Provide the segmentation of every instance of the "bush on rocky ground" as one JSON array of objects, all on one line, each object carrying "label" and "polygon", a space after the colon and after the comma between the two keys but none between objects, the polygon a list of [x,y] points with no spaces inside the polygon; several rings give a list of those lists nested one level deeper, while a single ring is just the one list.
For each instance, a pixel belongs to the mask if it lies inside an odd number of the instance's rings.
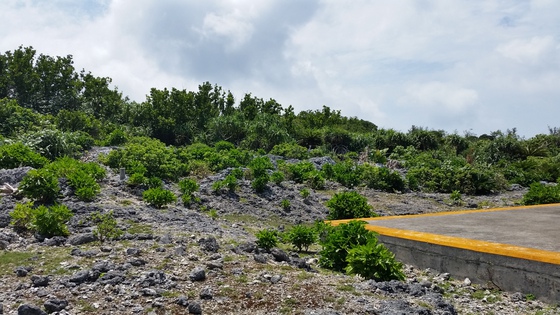
[{"label": "bush on rocky ground", "polygon": [[17,143],[0,145],[0,168],[10,169],[24,166],[28,166],[36,168],[41,168],[49,162],[48,159],[35,152],[29,147],[21,143],[15,142]]},{"label": "bush on rocky ground", "polygon": [[547,185],[540,183],[534,183],[530,186],[529,190],[523,197],[522,203],[525,205],[549,204],[552,203],[560,203],[560,185]]},{"label": "bush on rocky ground", "polygon": [[51,171],[47,169],[37,169],[35,170],[30,170],[23,179],[19,187],[24,196],[39,202],[45,203],[49,203],[54,201],[58,198],[60,190],[58,179],[56,175]]},{"label": "bush on rocky ground", "polygon": [[327,206],[330,210],[326,219],[333,220],[361,218],[374,217],[378,215],[373,212],[373,208],[368,203],[367,199],[355,191],[349,191],[345,192],[335,193],[333,197],[327,202]]},{"label": "bush on rocky ground", "polygon": [[143,200],[147,203],[157,208],[161,208],[170,203],[175,202],[177,198],[171,191],[159,187],[157,188],[151,188],[143,192]]},{"label": "bush on rocky ground", "polygon": [[62,236],[67,236],[69,233],[66,223],[73,215],[66,205],[56,204],[50,206],[40,205],[36,208],[33,203],[30,202],[25,204],[17,204],[12,212],[10,212],[11,222],[10,224],[18,231],[34,231],[45,237]]}]

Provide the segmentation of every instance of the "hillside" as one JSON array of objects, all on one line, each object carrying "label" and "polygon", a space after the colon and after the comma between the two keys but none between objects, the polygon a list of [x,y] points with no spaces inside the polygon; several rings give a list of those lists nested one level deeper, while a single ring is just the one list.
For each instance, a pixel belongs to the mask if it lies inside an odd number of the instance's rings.
[{"label": "hillside", "polygon": [[[112,80],[74,69],[71,56],[55,57],[38,54],[31,46],[0,54],[0,249],[0,314],[40,314],[44,311],[61,314],[179,314],[184,313],[229,314],[557,314],[560,310],[521,293],[502,292],[490,285],[471,284],[469,279],[453,279],[434,270],[422,270],[400,264],[376,238],[356,223],[334,228],[321,222],[331,219],[410,214],[560,202],[560,129],[549,127],[549,132],[525,140],[514,129],[477,136],[469,133],[463,135],[414,126],[407,132],[379,128],[372,122],[345,116],[329,107],[295,113],[294,108],[247,93],[237,101],[232,93],[205,81],[195,91],[151,88],[144,102],[132,102],[112,86]],[[360,258],[376,264],[373,269],[359,264]]]},{"label": "hillside", "polygon": [[[119,179],[119,175],[108,169],[108,176],[101,183],[101,194],[92,202],[80,202],[63,183],[61,202],[69,206],[74,215],[69,224],[70,236],[41,240],[29,234],[16,234],[8,225],[8,213],[18,201],[14,196],[4,196],[1,201],[2,228],[0,233],[3,249],[1,263],[3,292],[0,297],[5,314],[12,314],[21,304],[54,310],[68,304],[59,314],[131,314],[162,314],[197,313],[198,308],[205,314],[507,314],[556,314],[560,309],[530,299],[519,293],[500,292],[496,288],[471,284],[465,279],[452,279],[434,270],[418,270],[411,266],[405,266],[406,281],[377,282],[326,270],[317,265],[318,247],[312,247],[310,251],[297,253],[290,245],[283,244],[269,252],[256,247],[254,233],[262,228],[286,229],[297,222],[309,222],[326,217],[328,210],[324,205],[334,192],[345,189],[334,182],[325,190],[315,190],[304,200],[298,193],[301,186],[290,180],[259,194],[254,193],[249,181],[242,181],[234,194],[218,195],[211,189],[212,183],[225,177],[225,172],[202,178],[198,196],[207,208],[188,209],[178,202],[161,209],[147,206],[137,191]],[[446,195],[415,193],[392,194],[368,189],[359,189],[381,215],[457,210],[463,206],[450,205]],[[119,227],[126,232],[120,239],[101,243],[92,237],[92,224],[87,219],[92,212],[113,210]],[[524,190],[495,195],[464,199],[465,205],[475,207],[514,205],[523,196]],[[0,179],[17,183],[28,169],[0,170]],[[278,200],[291,199],[290,211],[283,210]],[[171,190],[178,189],[172,184],[165,184]]]}]

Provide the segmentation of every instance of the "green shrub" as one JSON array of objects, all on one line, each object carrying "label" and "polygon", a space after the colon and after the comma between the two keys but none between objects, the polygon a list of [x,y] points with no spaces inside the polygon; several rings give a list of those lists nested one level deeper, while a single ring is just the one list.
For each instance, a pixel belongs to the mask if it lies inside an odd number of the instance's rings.
[{"label": "green shrub", "polygon": [[163,182],[160,178],[156,177],[149,177],[146,182],[146,186],[149,188],[162,188],[163,186]]},{"label": "green shrub", "polygon": [[[165,146],[162,142],[154,139],[143,137],[136,137],[129,140],[125,147],[121,149],[113,150],[101,161],[115,170],[124,166],[128,174],[141,173],[148,178],[155,177],[166,180],[174,180],[187,172],[187,166],[178,159],[174,148]],[[142,171],[137,170],[141,165]]]},{"label": "green shrub", "polygon": [[388,192],[403,191],[405,187],[405,182],[399,173],[391,170],[385,167],[378,167],[367,164],[361,165],[361,173],[362,179],[369,188],[382,190]]},{"label": "green shrub", "polygon": [[66,223],[74,214],[64,205],[55,205],[48,207],[42,205],[37,208],[34,211],[33,225],[39,234],[46,237],[61,236],[65,236],[69,234]]},{"label": "green shrub", "polygon": [[319,263],[322,267],[341,272],[345,271],[348,264],[347,257],[349,251],[356,246],[360,245],[364,245],[376,238],[376,233],[369,231],[365,228],[365,222],[361,221],[351,221],[347,223],[325,229],[325,234],[320,238],[320,242],[322,249],[319,254],[320,256]]},{"label": "green shrub", "polygon": [[97,239],[101,242],[108,240],[117,239],[125,233],[120,229],[118,227],[116,219],[114,218],[114,214],[112,210],[102,214],[99,212],[95,212],[90,215],[89,219],[96,225],[92,233],[97,237]]},{"label": "green shrub", "polygon": [[244,175],[243,169],[239,168],[235,168],[231,170],[230,175],[234,176],[237,179],[242,179]]},{"label": "green shrub", "polygon": [[80,200],[87,201],[93,200],[100,192],[100,186],[96,181],[103,179],[106,174],[105,169],[93,162],[84,163],[69,157],[63,157],[56,160],[47,166],[45,168],[51,171],[59,177],[66,177],[75,194]]},{"label": "green shrub", "polygon": [[462,200],[462,196],[460,192],[461,191],[455,190],[450,194],[450,199],[453,203],[454,204],[460,204]]},{"label": "green shrub", "polygon": [[127,180],[127,185],[134,187],[140,186],[146,184],[147,180],[148,180],[144,175],[143,173],[134,173],[130,175],[128,181]]},{"label": "green shrub", "polygon": [[303,183],[310,178],[311,174],[316,171],[314,164],[308,161],[303,161],[296,163],[292,164],[288,164],[288,170],[290,179],[298,183]]},{"label": "green shrub", "polygon": [[269,250],[274,247],[278,244],[278,234],[276,231],[269,229],[264,229],[259,231],[256,235],[257,239],[256,243],[258,247],[268,250]]},{"label": "green shrub", "polygon": [[178,183],[179,187],[180,190],[182,194],[192,194],[198,191],[200,186],[199,185],[194,179],[185,178]]},{"label": "green shrub", "polygon": [[522,204],[526,205],[549,204],[552,203],[560,203],[560,185],[547,185],[539,183],[534,183],[530,185],[529,191],[523,196]]},{"label": "green shrub", "polygon": [[68,142],[76,146],[75,150],[77,150],[71,154],[75,156],[78,155],[79,151],[87,150],[91,149],[94,144],[95,144],[95,140],[92,136],[87,133],[83,131],[77,131],[75,132],[67,133],[66,137]]},{"label": "green shrub", "polygon": [[250,162],[248,166],[251,171],[253,178],[255,178],[266,175],[268,176],[267,170],[272,169],[274,168],[273,164],[267,156],[261,156],[255,158]]},{"label": "green shrub", "polygon": [[46,203],[54,201],[59,196],[60,188],[58,182],[58,178],[50,171],[46,169],[37,169],[35,170],[30,170],[23,179],[19,187],[24,196],[28,197],[36,201]]},{"label": "green shrub", "polygon": [[85,201],[92,201],[100,192],[100,187],[93,177],[84,170],[78,169],[69,174],[67,178],[68,178],[70,186],[74,189],[74,193],[80,200]]},{"label": "green shrub", "polygon": [[367,199],[354,191],[337,193],[327,202],[327,206],[330,210],[327,219],[332,220],[360,218],[374,217],[378,215],[373,212],[373,208],[367,203]]},{"label": "green shrub", "polygon": [[227,187],[229,192],[233,193],[236,189],[238,186],[238,180],[234,173],[232,173],[227,175],[224,179],[224,180],[214,182],[212,186],[213,191],[217,193],[219,193],[220,192],[222,188]]},{"label": "green shrub", "polygon": [[32,229],[33,227],[32,223],[33,221],[34,205],[33,202],[26,202],[28,203],[21,204],[19,203],[15,205],[14,210],[9,213],[11,219],[10,224],[18,231],[27,231]]},{"label": "green shrub", "polygon": [[106,137],[105,141],[105,145],[112,146],[116,146],[125,144],[128,140],[127,136],[123,130],[119,128],[118,128],[114,130]]},{"label": "green shrub", "polygon": [[94,137],[98,137],[100,133],[101,127],[101,122],[91,115],[89,115],[82,111],[71,111],[63,109],[64,110],[59,111],[55,118],[55,123],[58,129],[62,131],[68,132],[72,132],[81,131],[86,133]]},{"label": "green shrub", "polygon": [[325,180],[320,171],[315,170],[307,174],[308,180],[308,184],[311,188],[319,190],[324,189],[325,185]]},{"label": "green shrub", "polygon": [[309,227],[302,225],[294,225],[288,233],[287,236],[288,241],[298,250],[296,251],[308,250],[309,246],[313,245],[317,240],[317,235],[315,230],[313,227]]},{"label": "green shrub", "polygon": [[58,130],[45,129],[43,130],[25,134],[20,137],[23,143],[50,160],[54,160],[59,157],[68,156],[76,156],[83,148],[77,142],[82,134],[75,135],[69,132],[62,132]]},{"label": "green shrub", "polygon": [[327,174],[331,175],[331,179],[332,179],[346,187],[350,188],[360,185],[361,176],[360,172],[361,168],[358,168],[356,163],[355,163],[350,160],[347,160],[336,164],[332,166],[332,171],[330,167],[325,168],[325,173],[328,179]]},{"label": "green shrub", "polygon": [[300,196],[305,199],[307,199],[310,195],[310,190],[306,188],[302,188],[300,192]]},{"label": "green shrub", "polygon": [[282,209],[286,210],[286,211],[290,209],[291,205],[290,200],[286,199],[282,199],[280,205],[282,208]]},{"label": "green shrub", "polygon": [[157,208],[161,208],[166,205],[176,201],[176,196],[171,191],[161,188],[151,188],[143,192],[143,200],[149,204]]},{"label": "green shrub", "polygon": [[9,169],[25,166],[29,166],[35,168],[41,168],[49,162],[48,159],[35,152],[27,146],[21,143],[17,142],[12,144],[5,144],[0,146],[0,168]]},{"label": "green shrub", "polygon": [[34,112],[33,110],[20,106],[16,100],[6,98],[2,98],[0,101],[0,122],[0,135],[8,137],[31,130],[34,127],[38,126],[40,122],[40,115]]},{"label": "green shrub", "polygon": [[222,151],[227,151],[235,149],[235,147],[233,143],[226,141],[222,140],[217,142],[214,144],[214,149],[219,152]]},{"label": "green shrub", "polygon": [[220,192],[225,185],[224,180],[218,180],[213,183],[211,187],[214,192],[216,193],[220,193]]},{"label": "green shrub", "polygon": [[405,275],[403,271],[403,265],[395,259],[395,255],[384,246],[378,243],[376,238],[372,238],[368,243],[361,245],[357,245],[353,247],[348,251],[346,259],[347,264],[345,271],[349,274],[357,274],[367,279],[372,279],[376,281],[405,280]]},{"label": "green shrub", "polygon": [[295,143],[281,143],[274,146],[272,150],[268,153],[281,156],[288,158],[295,159],[299,159],[301,160],[309,158],[308,149]]},{"label": "green shrub", "polygon": [[226,176],[224,180],[224,184],[228,189],[228,191],[233,193],[236,189],[238,186],[238,179],[234,173],[231,173]]},{"label": "green shrub", "polygon": [[254,190],[258,193],[265,191],[267,187],[267,185],[269,181],[269,176],[268,174],[264,174],[255,178],[251,181],[251,185]]},{"label": "green shrub", "polygon": [[282,182],[283,182],[285,178],[283,173],[279,171],[274,171],[270,176],[271,181],[275,183],[276,185],[280,186]]},{"label": "green shrub", "polygon": [[78,199],[84,201],[93,201],[98,194],[100,193],[100,189],[98,184],[96,183],[91,183],[91,185],[77,188],[74,192]]}]

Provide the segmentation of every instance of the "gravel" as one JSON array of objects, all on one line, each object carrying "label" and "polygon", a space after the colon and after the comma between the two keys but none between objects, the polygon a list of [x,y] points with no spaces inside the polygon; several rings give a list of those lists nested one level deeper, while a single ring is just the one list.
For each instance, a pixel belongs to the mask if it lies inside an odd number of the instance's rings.
[{"label": "gravel", "polygon": [[[317,265],[318,247],[312,247],[309,252],[297,253],[287,246],[267,251],[257,249],[254,232],[262,228],[273,228],[281,230],[287,225],[324,219],[328,213],[325,203],[334,191],[345,189],[334,183],[328,183],[328,191],[314,191],[304,200],[298,192],[305,186],[286,181],[280,186],[271,183],[263,194],[254,194],[248,181],[241,181],[235,193],[216,193],[211,189],[212,183],[225,177],[228,170],[199,180],[201,205],[188,208],[178,203],[163,209],[146,207],[137,191],[128,187],[119,179],[119,174],[109,171],[110,176],[101,182],[102,192],[94,202],[83,203],[69,195],[60,200],[75,214],[69,224],[70,238],[39,240],[31,235],[15,233],[8,225],[10,212],[19,200],[14,196],[3,196],[0,200],[0,244],[4,255],[10,255],[15,261],[2,263],[8,270],[0,270],[0,314],[180,314],[372,314],[560,314],[560,309],[518,292],[502,292],[489,285],[474,284],[468,279],[454,279],[435,270],[421,270],[409,265],[405,266],[406,281],[380,282],[323,270]],[[446,211],[458,209],[512,206],[527,191],[517,186],[516,189],[492,196],[463,197],[462,204],[451,204],[447,195],[416,193],[390,194],[372,190],[359,189],[380,215],[399,215]],[[93,235],[93,227],[87,219],[92,212],[112,210],[125,235],[119,240],[100,243]],[[0,170],[0,178],[16,186],[28,168],[8,171]],[[289,210],[281,207],[280,200],[290,200]],[[331,163],[326,159],[317,159],[316,164]],[[178,193],[177,188],[166,182],[167,187]]]}]

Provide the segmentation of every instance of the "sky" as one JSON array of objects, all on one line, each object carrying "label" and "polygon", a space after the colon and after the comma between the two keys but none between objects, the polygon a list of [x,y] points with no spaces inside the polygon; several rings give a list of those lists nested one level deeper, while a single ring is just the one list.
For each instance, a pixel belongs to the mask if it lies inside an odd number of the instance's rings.
[{"label": "sky", "polygon": [[199,84],[207,81],[231,91],[238,102],[247,93],[266,100],[273,98],[285,107],[292,105],[296,111],[319,110],[325,105],[342,113],[370,121],[382,128],[407,131],[413,126],[461,134],[481,134],[516,128],[519,135],[528,138],[540,133],[548,133],[548,127],[560,127],[560,1],[548,0],[269,0],[1,0],[0,5],[0,53],[31,45],[39,53],[54,56],[72,55],[77,70],[85,69],[97,76],[110,77],[117,88],[132,100],[143,102],[151,88],[175,88],[196,91]]}]

